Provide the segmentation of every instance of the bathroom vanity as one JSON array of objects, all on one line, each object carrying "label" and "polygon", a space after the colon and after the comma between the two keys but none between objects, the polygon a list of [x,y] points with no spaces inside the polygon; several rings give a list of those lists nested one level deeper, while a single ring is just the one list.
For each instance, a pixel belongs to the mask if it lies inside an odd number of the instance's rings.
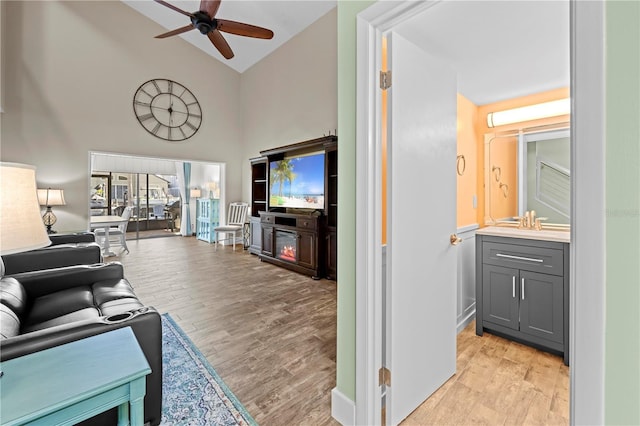
[{"label": "bathroom vanity", "polygon": [[496,226],[490,226],[477,231],[476,238],[476,334],[482,336],[485,331],[545,350],[562,354],[567,366],[569,359],[569,252],[570,232],[563,230],[535,230]]}]

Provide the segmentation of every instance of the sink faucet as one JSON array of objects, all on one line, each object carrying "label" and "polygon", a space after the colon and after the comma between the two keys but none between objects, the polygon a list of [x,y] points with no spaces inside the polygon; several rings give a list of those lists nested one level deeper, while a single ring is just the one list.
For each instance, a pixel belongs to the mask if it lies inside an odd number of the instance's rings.
[{"label": "sink faucet", "polygon": [[523,228],[528,229],[542,230],[542,226],[541,222],[547,219],[546,217],[536,217],[536,213],[534,209],[530,211],[526,211],[524,216],[516,217],[518,221],[518,228],[521,229]]}]

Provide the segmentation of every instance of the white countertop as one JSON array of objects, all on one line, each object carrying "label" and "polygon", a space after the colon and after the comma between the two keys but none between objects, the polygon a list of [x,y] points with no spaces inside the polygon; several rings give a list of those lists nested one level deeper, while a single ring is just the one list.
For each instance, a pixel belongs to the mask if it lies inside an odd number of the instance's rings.
[{"label": "white countertop", "polygon": [[565,243],[570,243],[570,234],[569,230],[551,230],[545,229],[541,230],[519,229],[515,227],[503,226],[491,226],[479,229],[476,233],[482,235],[486,235],[506,237],[517,238],[522,238],[539,240],[560,242]]}]

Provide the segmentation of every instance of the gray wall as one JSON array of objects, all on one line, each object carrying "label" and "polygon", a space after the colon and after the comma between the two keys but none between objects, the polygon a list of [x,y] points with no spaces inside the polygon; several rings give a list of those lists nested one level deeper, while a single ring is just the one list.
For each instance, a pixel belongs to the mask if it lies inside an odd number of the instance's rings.
[{"label": "gray wall", "polygon": [[[165,30],[119,1],[37,1],[19,2],[3,2],[2,51],[3,108],[2,121],[2,160],[36,165],[38,185],[64,188],[67,206],[56,208],[58,220],[55,228],[62,231],[86,229],[88,220],[89,151],[113,152],[176,159],[225,162],[228,170],[227,199],[241,199],[241,145],[240,74],[177,37],[164,40],[152,38]],[[204,119],[198,134],[183,142],[171,143],[154,137],[141,127],[133,114],[132,98],[139,85],[152,78],[170,78],[188,87],[200,101]]]},{"label": "gray wall", "polygon": [[[64,188],[67,206],[57,208],[57,230],[66,231],[86,229],[88,218],[89,151],[109,152],[166,158],[227,163],[226,193],[228,201],[250,200],[248,159],[258,155],[261,150],[322,136],[337,129],[337,36],[335,8],[260,62],[241,75],[177,37],[157,41],[153,36],[165,30],[119,1],[31,1],[27,2],[1,2],[4,19],[2,46],[3,109],[1,133],[2,141],[2,160],[36,165],[38,185]],[[183,142],[171,143],[151,136],[138,123],[132,111],[132,97],[139,85],[152,78],[170,78],[186,86],[196,95],[203,109],[203,122],[198,134]]]},{"label": "gray wall", "polygon": [[249,158],[258,156],[260,151],[319,137],[329,133],[333,134],[337,128],[337,9],[334,8],[301,33],[289,41],[273,53],[242,74],[241,83],[242,137],[244,145],[243,178],[243,195],[247,201],[250,196],[250,175]]}]

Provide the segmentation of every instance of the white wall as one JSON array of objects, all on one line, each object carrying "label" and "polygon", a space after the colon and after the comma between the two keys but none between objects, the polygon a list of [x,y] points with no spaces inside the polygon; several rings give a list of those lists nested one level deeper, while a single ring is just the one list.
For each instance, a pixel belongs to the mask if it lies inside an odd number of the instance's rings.
[{"label": "white wall", "polygon": [[243,197],[247,202],[250,198],[250,172],[249,159],[258,156],[260,151],[319,137],[334,133],[337,128],[337,8],[334,8],[306,29],[263,60],[242,74],[241,79],[242,136],[244,148],[243,155]]},{"label": "white wall", "polygon": [[[89,151],[112,152],[163,158],[223,162],[227,164],[226,192],[229,199],[241,199],[242,176],[239,172],[245,163],[241,148],[240,75],[177,37],[161,40],[152,37],[166,30],[118,1],[17,1],[3,2],[2,49],[3,108],[1,134],[1,160],[36,165],[38,185],[64,188],[67,205],[56,209],[57,220],[56,229],[63,231],[86,229],[88,218]],[[133,114],[132,98],[139,85],[152,78],[170,78],[188,87],[199,100],[204,115],[198,134],[183,142],[171,143],[154,137],[141,127]]]}]

